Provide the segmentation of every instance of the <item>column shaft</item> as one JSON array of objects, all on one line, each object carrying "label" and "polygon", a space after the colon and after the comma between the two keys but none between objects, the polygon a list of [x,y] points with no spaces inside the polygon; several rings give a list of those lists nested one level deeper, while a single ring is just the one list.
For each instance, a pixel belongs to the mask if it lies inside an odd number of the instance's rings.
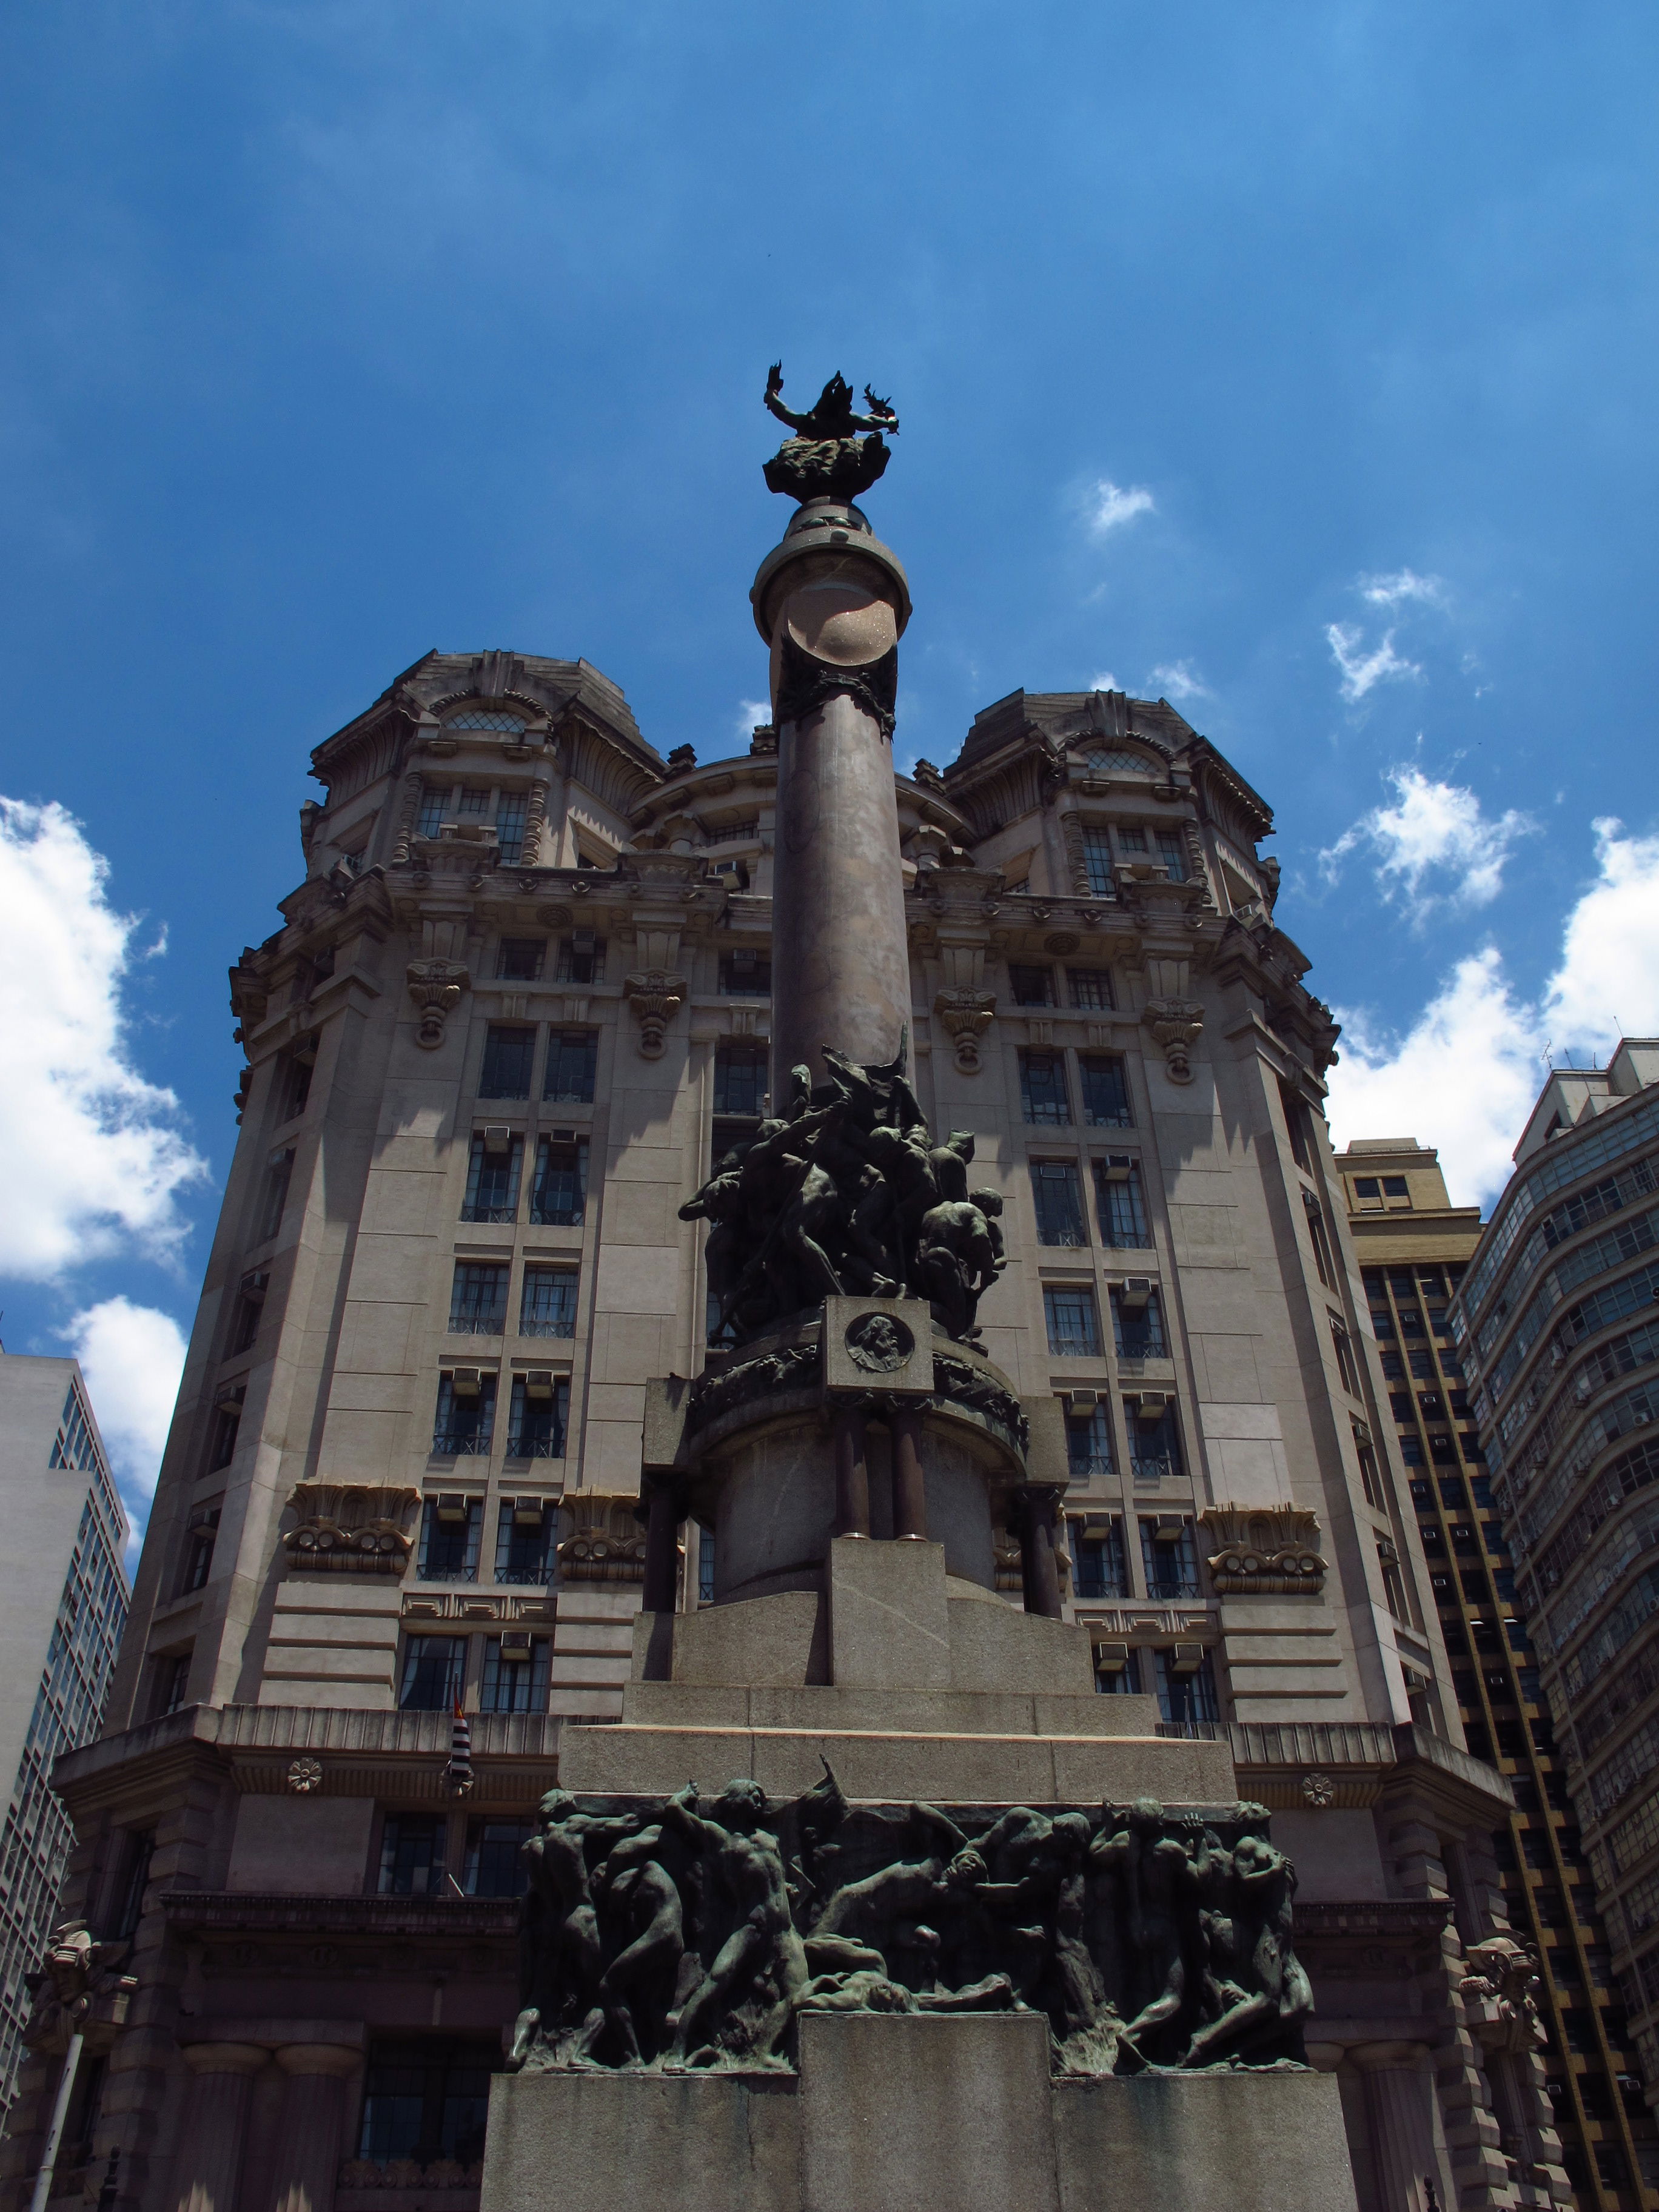
[{"label": "column shaft", "polygon": [[1413,2045],[1356,2045],[1348,2054],[1362,2071],[1378,2204],[1405,2212],[1426,2212],[1425,2179],[1434,2177],[1443,2206],[1446,2189],[1435,2146],[1431,2108],[1433,2088],[1424,2046]]},{"label": "column shaft", "polygon": [[235,2212],[252,2075],[265,2064],[268,2053],[258,2046],[228,2044],[187,2045],[184,2057],[193,2072],[181,2127],[173,2201],[179,2212]]},{"label": "column shaft", "polygon": [[866,1416],[860,1407],[846,1406],[836,1413],[834,1436],[836,1482],[836,1534],[867,1536],[871,1531],[866,1445]]},{"label": "column shaft", "polygon": [[289,2045],[276,2051],[277,2062],[289,2077],[285,2085],[283,2120],[273,2182],[271,2212],[332,2212],[344,2117],[345,2077],[356,2070],[359,2055],[352,2049],[330,2045]]},{"label": "column shaft", "polygon": [[1034,1488],[1020,1492],[1019,1529],[1024,1608],[1030,1613],[1058,1620],[1063,1616],[1055,1545],[1056,1495],[1051,1489]]},{"label": "column shaft", "polygon": [[921,1416],[915,1407],[900,1407],[892,1412],[888,1423],[891,1444],[893,1506],[892,1526],[894,1537],[927,1540],[927,1528],[925,1478],[921,1453]]}]

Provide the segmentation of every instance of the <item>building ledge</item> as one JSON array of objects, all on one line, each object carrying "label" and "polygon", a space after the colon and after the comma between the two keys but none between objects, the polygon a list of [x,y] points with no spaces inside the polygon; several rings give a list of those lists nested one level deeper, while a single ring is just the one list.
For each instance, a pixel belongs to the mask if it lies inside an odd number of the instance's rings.
[{"label": "building ledge", "polygon": [[359,1936],[458,1936],[512,1937],[517,1927],[518,1899],[349,1894],[327,1896],[286,1895],[278,1893],[173,1891],[161,1900],[171,1929],[191,1933],[268,1932],[286,1934],[340,1933]]},{"label": "building ledge", "polygon": [[1368,1802],[1385,1786],[1412,1771],[1455,1800],[1463,1816],[1488,1826],[1516,1809],[1513,1786],[1497,1769],[1414,1723],[1298,1721],[1232,1723],[1228,1730],[1236,1766],[1271,1806],[1279,1809],[1332,1802],[1318,1786],[1327,1781],[1341,1789],[1343,1802]]}]

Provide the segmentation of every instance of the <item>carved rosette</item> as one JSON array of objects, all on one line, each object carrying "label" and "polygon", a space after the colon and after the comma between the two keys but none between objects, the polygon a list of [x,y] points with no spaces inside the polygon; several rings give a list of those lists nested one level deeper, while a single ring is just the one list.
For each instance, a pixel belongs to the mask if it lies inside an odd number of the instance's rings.
[{"label": "carved rosette", "polygon": [[1181,998],[1156,998],[1148,1000],[1142,1012],[1142,1021],[1164,1052],[1169,1080],[1182,1085],[1193,1079],[1189,1054],[1202,1032],[1204,1012],[1201,1003]]},{"label": "carved rosette", "polygon": [[1215,1589],[1221,1595],[1316,1595],[1322,1590],[1328,1565],[1319,1553],[1320,1524],[1314,1511],[1288,1507],[1255,1509],[1218,1504],[1206,1510],[1199,1518],[1216,1548],[1207,1561]]},{"label": "carved rosette", "polygon": [[403,1486],[358,1486],[310,1481],[297,1484],[289,1501],[298,1523],[282,1538],[291,1571],[323,1571],[402,1576],[413,1547],[415,1526],[421,1503],[419,1490]]},{"label": "carved rosette", "polygon": [[623,989],[641,1026],[639,1050],[643,1057],[657,1058],[664,1052],[666,1025],[682,1005],[690,986],[685,976],[657,969],[632,972],[624,978]]},{"label": "carved rosette", "polygon": [[996,1000],[993,993],[965,988],[940,990],[934,1000],[934,1012],[952,1042],[957,1066],[966,1073],[976,1073],[981,1066],[980,1043],[994,1017]]},{"label": "carved rosette", "polygon": [[453,1012],[470,981],[469,971],[464,964],[446,959],[424,959],[409,963],[407,976],[409,992],[420,1016],[416,1041],[423,1048],[435,1049],[443,1044],[447,1018]]}]

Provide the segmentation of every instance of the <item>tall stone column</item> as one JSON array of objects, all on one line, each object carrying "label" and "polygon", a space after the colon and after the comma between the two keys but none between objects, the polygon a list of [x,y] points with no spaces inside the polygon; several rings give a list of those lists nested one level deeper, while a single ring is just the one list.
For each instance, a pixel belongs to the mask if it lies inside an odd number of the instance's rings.
[{"label": "tall stone column", "polygon": [[344,2121],[345,2083],[362,2063],[359,2051],[337,2045],[301,2045],[281,2046],[275,2055],[287,2078],[274,2176],[271,2212],[332,2212]]},{"label": "tall stone column", "polygon": [[182,2054],[193,2075],[185,2100],[172,2198],[177,2212],[235,2212],[252,2078],[265,2065],[269,2053],[261,2046],[227,2042],[186,2045]]},{"label": "tall stone column", "polygon": [[804,1063],[822,1081],[826,1044],[865,1066],[895,1060],[910,1024],[911,992],[891,743],[898,641],[911,611],[903,569],[850,501],[813,498],[804,504],[759,571],[751,596],[757,624],[770,649],[773,711],[779,742],[778,826],[774,875],[773,1110],[787,1102],[792,1068]]},{"label": "tall stone column", "polygon": [[1432,2115],[1433,2087],[1426,2045],[1408,2040],[1352,2045],[1346,2054],[1363,2075],[1378,2204],[1403,2212],[1427,2212],[1426,2179],[1433,2177],[1443,2206],[1447,2203],[1449,2185],[1435,2145]]}]

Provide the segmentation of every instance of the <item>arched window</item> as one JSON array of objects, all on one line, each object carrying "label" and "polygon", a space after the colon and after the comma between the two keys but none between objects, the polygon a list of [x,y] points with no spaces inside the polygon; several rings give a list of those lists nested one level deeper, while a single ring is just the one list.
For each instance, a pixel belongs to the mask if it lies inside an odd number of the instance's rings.
[{"label": "arched window", "polygon": [[1104,775],[1124,773],[1148,776],[1156,774],[1154,764],[1147,758],[1126,750],[1097,748],[1088,752],[1084,762],[1085,772],[1091,775]]},{"label": "arched window", "polygon": [[526,725],[522,718],[508,713],[482,710],[469,710],[447,721],[443,726],[447,732],[460,733],[482,732],[496,733],[517,738],[522,738]]}]

